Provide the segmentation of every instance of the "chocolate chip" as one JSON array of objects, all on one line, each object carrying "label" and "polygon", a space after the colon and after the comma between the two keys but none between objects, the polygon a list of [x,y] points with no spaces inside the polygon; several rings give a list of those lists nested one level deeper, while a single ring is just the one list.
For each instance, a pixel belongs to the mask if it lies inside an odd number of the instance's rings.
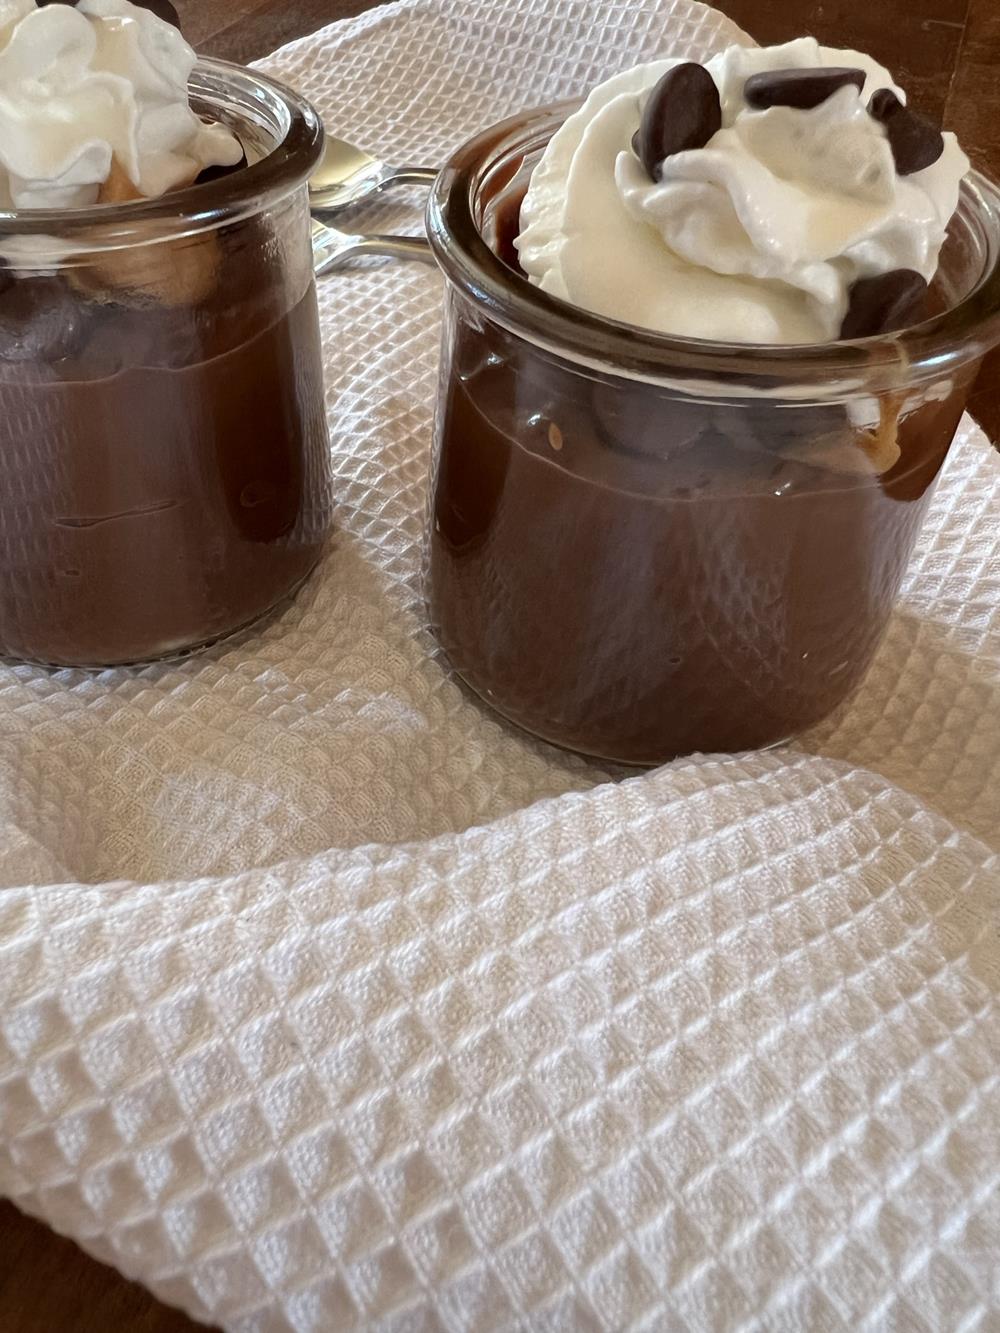
[{"label": "chocolate chip", "polygon": [[61,280],[49,277],[16,278],[0,297],[0,360],[11,362],[54,362],[71,355],[82,339],[86,318],[79,302],[75,300]]},{"label": "chocolate chip", "polygon": [[897,330],[917,321],[929,285],[919,273],[908,269],[898,269],[870,278],[859,279],[850,287],[848,309],[842,324],[840,335],[842,339],[857,339]]},{"label": "chocolate chip", "polygon": [[879,89],[873,94],[868,107],[869,113],[886,128],[897,172],[905,177],[929,166],[941,156],[944,146],[943,135],[931,122],[906,108],[890,89]]},{"label": "chocolate chip", "polygon": [[659,179],[661,165],[665,159],[677,153],[704,147],[721,127],[721,106],[718,90],[712,77],[704,67],[694,62],[688,62],[669,69],[654,87],[644,107],[640,128],[633,142],[634,149],[652,179]]},{"label": "chocolate chip", "polygon": [[793,68],[762,72],[749,77],[744,86],[744,98],[750,107],[761,110],[776,106],[784,106],[799,109],[811,109],[821,104],[843,87],[853,86],[860,92],[864,85],[866,76],[863,70],[845,67]]},{"label": "chocolate chip", "polygon": [[708,427],[708,410],[704,404],[669,398],[652,387],[636,383],[617,384],[595,381],[592,386],[591,407],[598,435],[607,446],[617,452],[657,458],[670,457],[694,444]]},{"label": "chocolate chip", "polygon": [[166,366],[179,369],[205,359],[204,318],[200,309],[189,307],[170,307],[159,303],[131,306],[111,300],[84,303],[82,313],[86,319],[85,338],[79,341],[60,368],[60,377],[76,381],[105,378],[131,368],[157,369]]},{"label": "chocolate chip", "polygon": [[204,168],[197,176],[194,183],[199,185],[210,183],[215,180],[222,179],[243,169],[249,164],[245,151],[237,163],[230,165],[215,165]]},{"label": "chocolate chip", "polygon": [[824,440],[841,437],[850,428],[843,406],[816,403],[800,404],[771,403],[764,399],[749,400],[737,407],[717,406],[713,413],[714,426],[737,448],[777,455],[803,441]]},{"label": "chocolate chip", "polygon": [[515,242],[520,234],[520,210],[524,195],[524,188],[516,190],[507,190],[498,195],[492,206],[488,206],[484,218],[483,233],[494,252],[514,273],[521,277],[527,276],[521,265]]},{"label": "chocolate chip", "polygon": [[170,0],[132,0],[139,6],[148,10],[164,21],[180,29],[181,25],[180,19],[176,9]]},{"label": "chocolate chip", "polygon": [[[138,6],[151,12],[161,19],[180,29],[181,25],[178,14],[173,4],[168,0],[131,0]],[[76,0],[37,0],[38,6],[43,7],[53,3],[60,3],[67,4],[71,7],[75,6]]]}]

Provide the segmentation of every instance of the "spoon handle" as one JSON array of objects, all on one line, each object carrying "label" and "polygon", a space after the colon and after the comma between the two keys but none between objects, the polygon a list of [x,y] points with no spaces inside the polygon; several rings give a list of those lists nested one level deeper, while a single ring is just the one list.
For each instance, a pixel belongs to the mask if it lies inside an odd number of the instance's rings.
[{"label": "spoon handle", "polygon": [[310,207],[314,215],[333,219],[389,188],[400,186],[432,185],[439,174],[438,169],[411,165],[397,167],[378,163],[376,172],[360,173],[348,180],[321,184],[315,179],[310,183]]},{"label": "spoon handle", "polygon": [[429,244],[425,238],[381,235],[359,236],[345,236],[336,232],[327,234],[313,226],[314,273],[319,276],[344,267],[354,259],[365,256],[377,256],[405,260],[414,260],[432,265],[434,261]]},{"label": "spoon handle", "polygon": [[409,166],[387,167],[380,180],[380,189],[392,185],[430,185],[434,183],[439,173],[439,169],[410,165]]},{"label": "spoon handle", "polygon": [[422,237],[414,237],[383,235],[367,235],[359,238],[354,253],[376,255],[407,260],[414,260],[434,266],[435,261],[428,241]]}]

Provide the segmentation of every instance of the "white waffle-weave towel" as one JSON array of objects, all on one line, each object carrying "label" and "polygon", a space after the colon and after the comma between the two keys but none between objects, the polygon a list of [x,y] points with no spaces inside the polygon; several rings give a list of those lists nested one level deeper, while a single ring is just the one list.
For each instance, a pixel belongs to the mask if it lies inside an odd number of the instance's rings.
[{"label": "white waffle-weave towel", "polygon": [[[189,1312],[240,1333],[467,1330],[987,1330],[1000,1321],[1000,459],[967,421],[949,464],[888,640],[864,689],[844,715],[794,746],[767,754],[687,759],[624,782],[505,730],[466,698],[434,656],[422,620],[417,576],[437,349],[440,279],[421,267],[386,266],[332,276],[321,287],[340,537],[294,608],[260,634],[178,665],[89,675],[4,668],[0,690],[0,1192]],[[741,34],[692,0],[402,0],[289,47],[265,65],[313,97],[333,130],[394,158],[438,160],[468,133],[523,106],[577,93],[613,70],[671,49],[703,57]]]}]

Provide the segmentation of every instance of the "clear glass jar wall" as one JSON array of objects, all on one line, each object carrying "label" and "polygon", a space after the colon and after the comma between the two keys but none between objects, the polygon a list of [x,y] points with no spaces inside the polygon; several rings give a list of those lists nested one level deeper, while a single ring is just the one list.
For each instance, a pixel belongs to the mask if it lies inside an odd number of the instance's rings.
[{"label": "clear glass jar wall", "polygon": [[499,712],[544,739],[608,760],[649,765],[689,751],[734,751],[777,743],[824,719],[860,684],[884,631],[929,500],[982,355],[1000,337],[1000,198],[980,177],[970,180],[944,254],[936,291],[940,314],[904,336],[813,348],[750,348],[647,335],[565,307],[531,287],[510,269],[517,211],[529,171],[565,108],[510,121],[463,148],[439,181],[429,208],[430,235],[449,282],[429,536],[429,598],[433,625],[458,673]]},{"label": "clear glass jar wall", "polygon": [[192,79],[193,104],[201,114],[227,122],[244,143],[251,165],[231,175],[151,201],[65,212],[0,214],[0,454],[5,474],[0,496],[0,656],[49,664],[93,666],[155,659],[213,641],[257,620],[305,579],[322,550],[330,522],[330,485],[317,308],[311,258],[306,180],[319,155],[323,133],[313,110],[286,90],[249,71],[205,60]]}]

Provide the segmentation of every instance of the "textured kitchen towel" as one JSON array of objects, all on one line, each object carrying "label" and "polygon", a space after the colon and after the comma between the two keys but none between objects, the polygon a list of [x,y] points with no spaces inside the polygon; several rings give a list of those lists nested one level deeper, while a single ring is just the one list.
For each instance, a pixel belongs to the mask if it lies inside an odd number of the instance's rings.
[{"label": "textured kitchen towel", "polygon": [[[689,759],[625,781],[507,731],[459,690],[426,633],[417,585],[442,283],[422,266],[374,266],[325,279],[321,291],[340,535],[295,606],[261,632],[179,664],[96,675],[4,668],[0,688],[0,1192],[190,1313],[244,1333],[466,1330],[996,1330],[1000,1324],[1000,460],[967,422],[949,463],[888,639],[862,692],[841,716],[795,745],[764,754]],[[291,46],[265,64],[314,98],[332,128],[387,155],[437,161],[467,133],[522,106],[576,93],[616,69],[671,49],[703,57],[740,34],[691,0],[403,0]]]}]

